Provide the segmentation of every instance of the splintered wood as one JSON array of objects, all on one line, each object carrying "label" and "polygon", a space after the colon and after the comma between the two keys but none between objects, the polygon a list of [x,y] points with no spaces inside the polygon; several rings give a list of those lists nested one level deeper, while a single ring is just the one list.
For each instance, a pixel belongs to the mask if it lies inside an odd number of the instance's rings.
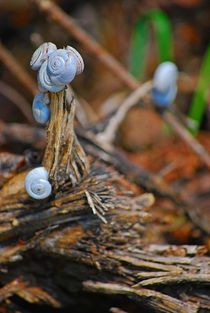
[{"label": "splintered wood", "polygon": [[74,97],[72,94],[67,98],[71,101],[67,102],[66,95],[66,90],[55,93],[51,93],[51,102],[50,106],[51,114],[50,122],[47,131],[47,144],[43,160],[43,165],[48,171],[50,180],[51,180],[55,190],[57,190],[64,185],[65,182],[71,180],[71,185],[75,186],[84,176],[88,174],[89,166],[88,161],[83,149],[78,141],[74,131],[74,126],[75,110],[76,106]]}]

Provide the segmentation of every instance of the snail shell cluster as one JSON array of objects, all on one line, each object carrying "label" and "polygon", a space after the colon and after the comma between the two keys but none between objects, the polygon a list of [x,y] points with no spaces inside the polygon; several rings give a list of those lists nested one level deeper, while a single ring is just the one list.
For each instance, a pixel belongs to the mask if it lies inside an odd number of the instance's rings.
[{"label": "snail shell cluster", "polygon": [[52,191],[52,187],[49,181],[48,180],[48,174],[47,170],[43,167],[37,167],[29,172],[26,177],[25,180],[25,187],[27,192],[32,198],[41,200],[46,198],[50,195]]},{"label": "snail shell cluster", "polygon": [[48,92],[58,92],[64,89],[66,84],[68,84],[73,80],[75,76],[83,72],[84,68],[84,63],[82,58],[78,51],[72,47],[68,46],[63,49],[57,49],[56,45],[50,42],[46,42],[41,45],[33,54],[30,63],[32,69],[38,71],[38,85],[40,92],[35,97],[33,103],[32,109],[33,115],[35,119],[38,123],[43,124],[47,123],[50,117],[50,111],[48,106],[50,101],[49,100]]},{"label": "snail shell cluster", "polygon": [[152,95],[153,99],[157,106],[164,107],[166,107],[170,105],[174,100],[176,96],[177,92],[177,83],[176,85],[178,74],[178,70],[175,64],[171,62],[164,62],[159,65],[156,70],[154,74],[153,81]]},{"label": "snail shell cluster", "polygon": [[74,78],[74,77],[82,72],[84,68],[84,63],[82,58],[78,51],[72,47],[68,46],[63,49],[57,49],[56,45],[52,43],[48,42],[42,44],[34,53],[31,60],[30,64],[33,69],[38,71],[38,80],[40,91],[58,92],[65,88],[65,85],[70,83]]}]

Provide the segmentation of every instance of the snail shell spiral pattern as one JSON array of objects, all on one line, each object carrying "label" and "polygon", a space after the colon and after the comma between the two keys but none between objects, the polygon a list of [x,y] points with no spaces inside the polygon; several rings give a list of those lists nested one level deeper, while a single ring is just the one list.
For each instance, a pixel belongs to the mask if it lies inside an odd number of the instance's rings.
[{"label": "snail shell spiral pattern", "polygon": [[47,73],[49,76],[52,82],[57,85],[64,85],[70,83],[74,78],[77,72],[77,62],[73,54],[68,53],[68,51],[63,49],[59,49],[52,53],[49,57],[47,67]]},{"label": "snail shell spiral pattern", "polygon": [[49,181],[48,180],[48,174],[47,170],[43,167],[37,167],[29,172],[25,179],[25,187],[27,192],[32,198],[41,200],[46,198],[50,195],[52,191],[52,187]]},{"label": "snail shell spiral pattern", "polygon": [[47,70],[48,62],[46,59],[42,65],[38,73],[38,82],[42,90],[42,91],[57,92],[58,92],[64,89],[65,85],[66,84],[63,84],[57,85],[53,83],[50,76],[49,77]]},{"label": "snail shell spiral pattern", "polygon": [[47,43],[44,43],[37,49],[36,50],[33,54],[30,62],[31,68],[34,70],[38,70],[49,55],[57,49],[56,45],[50,42],[45,42]]}]

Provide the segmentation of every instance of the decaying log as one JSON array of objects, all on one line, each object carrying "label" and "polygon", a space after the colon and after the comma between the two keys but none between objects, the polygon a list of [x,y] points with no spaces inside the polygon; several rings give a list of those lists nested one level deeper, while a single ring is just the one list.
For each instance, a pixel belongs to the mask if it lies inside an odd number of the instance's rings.
[{"label": "decaying log", "polygon": [[[146,312],[185,313],[196,313],[201,309],[210,310],[210,258],[205,255],[206,251],[204,247],[183,246],[179,247],[150,245],[146,235],[148,228],[155,226],[150,223],[150,215],[147,209],[155,202],[152,194],[135,195],[130,185],[118,172],[124,173],[129,179],[141,184],[148,190],[154,190],[166,195],[178,203],[176,195],[165,186],[161,189],[160,184],[129,161],[113,147],[102,147],[95,137],[96,133],[90,129],[85,131],[79,128],[74,133],[74,121],[75,105],[74,96],[67,104],[65,90],[51,96],[51,118],[47,132],[47,144],[42,163],[47,169],[54,190],[49,198],[41,201],[31,199],[25,189],[24,183],[30,162],[25,161],[22,170],[6,182],[0,190],[0,300],[6,312],[24,309],[24,304],[15,300],[17,296],[30,303],[41,303],[56,308],[77,308],[76,312],[84,312],[85,306],[78,310],[78,305],[81,301],[80,297],[87,298],[96,294],[98,299],[105,296],[110,310],[113,304],[121,305],[128,298],[128,306],[136,304],[136,311],[144,307]],[[34,139],[36,128],[31,128],[29,141]],[[13,131],[14,140],[22,140]],[[43,140],[44,131],[37,130]],[[77,141],[76,132],[82,145]],[[1,139],[4,143],[5,131]],[[103,303],[99,311],[103,311]],[[83,150],[83,145],[88,157]]]},{"label": "decaying log", "polygon": [[[117,204],[115,209],[110,210],[106,217],[109,223],[105,224],[91,214],[87,205],[86,210],[73,209],[69,196],[58,200],[57,205],[63,212],[64,218],[60,217],[57,210],[56,220],[50,219],[47,227],[42,221],[44,216],[40,215],[38,227],[43,229],[30,238],[15,243],[14,238],[26,238],[25,234],[29,234],[26,227],[22,231],[10,233],[14,235],[13,240],[1,240],[1,256],[2,270],[0,276],[4,286],[0,292],[0,297],[7,298],[13,293],[27,300],[30,296],[33,302],[45,302],[55,307],[63,305],[67,306],[78,301],[76,295],[83,293],[92,293],[122,296],[140,304],[142,303],[158,312],[197,312],[201,307],[210,308],[210,300],[208,295],[210,275],[210,259],[203,255],[206,249],[199,247],[182,246],[178,247],[149,245],[145,240],[144,234],[147,230],[144,220],[149,218],[142,208],[153,203],[150,195],[143,195],[133,200],[130,196],[129,207],[124,198],[122,208]],[[6,292],[15,279],[19,279],[21,286]],[[35,217],[38,213],[32,213],[30,227],[36,223]],[[37,288],[39,293],[34,301],[34,292]],[[36,230],[34,226],[30,232]],[[65,284],[65,293],[63,290]],[[205,298],[205,302],[201,300]]]},{"label": "decaying log", "polygon": [[[185,246],[181,247],[151,245],[147,242],[145,234],[150,224],[145,224],[148,219],[148,213],[144,210],[154,202],[152,194],[146,194],[136,197],[126,190],[121,183],[121,178],[117,172],[103,163],[92,160],[90,164],[90,173],[75,187],[70,182],[66,182],[56,196],[40,203],[30,200],[24,189],[24,178],[27,172],[22,172],[11,179],[0,191],[0,239],[1,251],[0,260],[1,266],[0,279],[2,287],[0,291],[0,298],[4,306],[8,298],[16,295],[32,303],[44,303],[54,307],[77,307],[80,300],[78,295],[82,295],[89,297],[93,292],[100,300],[100,294],[109,296],[107,300],[111,308],[113,296],[117,297],[120,306],[126,298],[131,303],[138,303],[137,307],[142,305],[153,312],[197,312],[202,308],[206,310],[210,309],[210,299],[208,295],[210,276],[210,259],[204,255],[206,248]],[[101,214],[102,220],[92,214],[95,208]],[[107,223],[103,223],[104,211]],[[83,134],[83,142],[88,142]],[[77,312],[85,312],[83,308]],[[108,153],[110,160],[113,155]],[[11,308],[11,303],[5,307]]]}]

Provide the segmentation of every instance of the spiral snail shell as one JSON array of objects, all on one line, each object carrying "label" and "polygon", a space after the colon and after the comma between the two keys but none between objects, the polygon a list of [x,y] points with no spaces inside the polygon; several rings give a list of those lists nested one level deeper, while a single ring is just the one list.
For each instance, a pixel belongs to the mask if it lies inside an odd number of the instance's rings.
[{"label": "spiral snail shell", "polygon": [[53,83],[50,76],[49,77],[47,70],[48,62],[46,59],[42,65],[38,73],[38,83],[41,88],[42,91],[58,92],[64,89],[65,85],[66,84],[63,84],[57,85]]},{"label": "spiral snail shell", "polygon": [[84,62],[79,52],[74,48],[70,46],[68,46],[67,45],[66,50],[74,56],[77,66],[76,74],[78,75],[82,73],[84,69]]},{"label": "spiral snail shell", "polygon": [[84,69],[84,63],[82,58],[78,51],[72,47],[68,46],[63,49],[59,49],[52,43],[48,42],[42,44],[34,53],[31,60],[30,64],[33,70],[38,70],[38,86],[40,91],[43,92],[49,91],[50,92],[58,92],[64,89],[66,84],[68,84],[73,80],[75,76],[81,73]]},{"label": "spiral snail shell", "polygon": [[42,63],[46,60],[49,55],[57,49],[56,45],[50,42],[45,42],[47,43],[43,43],[38,49],[36,49],[32,56],[30,63],[31,66],[33,70],[37,70],[41,67]]},{"label": "spiral snail shell", "polygon": [[49,57],[47,67],[47,73],[49,76],[52,82],[57,85],[64,85],[70,83],[74,78],[77,72],[77,62],[73,54],[64,49],[59,49],[52,53]]},{"label": "spiral snail shell", "polygon": [[49,101],[50,103],[49,98],[47,93],[38,93],[35,97],[33,101],[32,108],[33,115],[35,119],[38,123],[43,124],[47,123],[50,117],[50,110],[48,107]]},{"label": "spiral snail shell", "polygon": [[176,96],[177,90],[177,85],[176,85],[178,74],[178,70],[175,64],[171,62],[164,62],[159,65],[156,70],[154,75],[153,82],[152,96],[155,103],[160,106],[167,106],[171,104],[174,100]]},{"label": "spiral snail shell", "polygon": [[32,198],[41,200],[46,198],[50,195],[52,191],[52,187],[49,181],[48,180],[48,174],[47,170],[43,167],[37,167],[29,172],[26,177],[25,180],[25,187],[27,192]]}]

